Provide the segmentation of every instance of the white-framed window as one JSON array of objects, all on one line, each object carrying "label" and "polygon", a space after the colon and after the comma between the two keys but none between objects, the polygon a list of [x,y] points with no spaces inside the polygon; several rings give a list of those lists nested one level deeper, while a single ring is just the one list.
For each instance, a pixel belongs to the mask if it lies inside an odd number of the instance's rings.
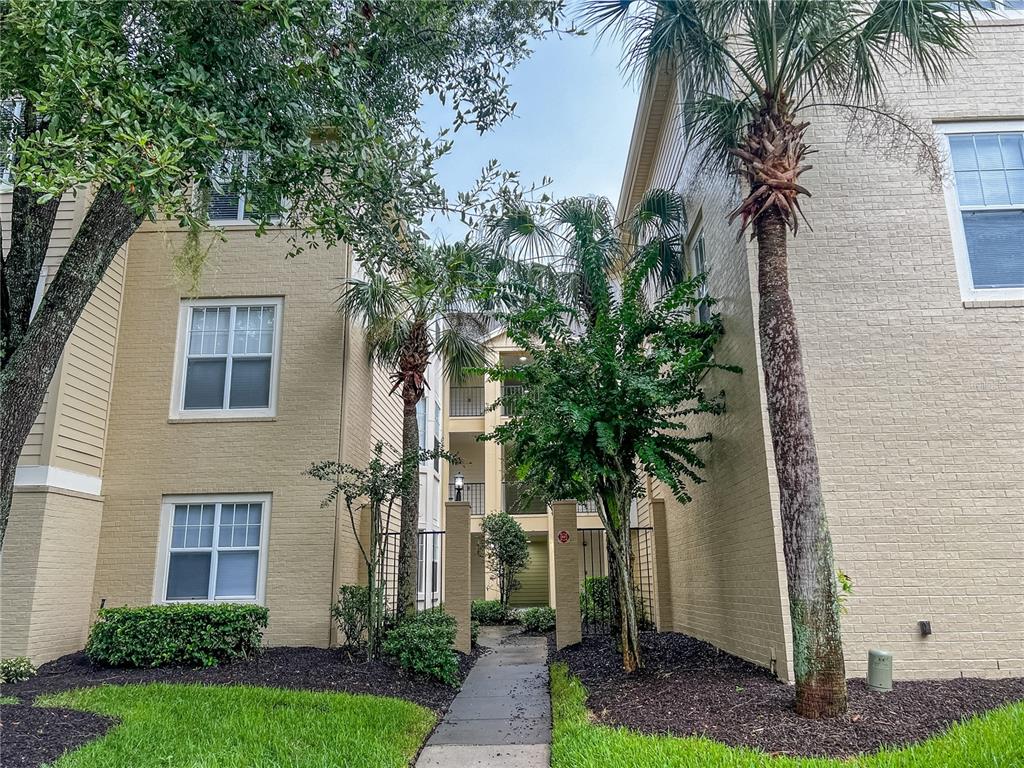
[{"label": "white-framed window", "polygon": [[[253,161],[252,154],[247,150],[225,152],[222,160],[210,175],[210,195],[206,210],[208,221],[213,224],[220,225],[235,223],[244,224],[251,224],[251,217],[258,211],[244,189],[240,187],[250,175],[250,165]],[[272,212],[271,218],[276,220],[284,203],[276,211]]]},{"label": "white-framed window", "polygon": [[234,495],[165,497],[162,502],[158,569],[154,592],[154,602],[264,602],[267,547],[271,498],[269,494],[242,494]]},{"label": "white-framed window", "polygon": [[420,450],[426,450],[428,442],[426,412],[426,400],[424,395],[416,402],[416,412],[418,428],[419,442],[419,446]]},{"label": "white-framed window", "polygon": [[277,298],[186,300],[182,302],[179,323],[178,349],[171,412],[172,418],[207,417],[271,416],[276,415],[276,396],[280,351],[282,299]]},{"label": "white-framed window", "polygon": [[950,155],[951,181],[946,186],[945,194],[962,297],[966,300],[990,300],[1024,299],[1024,120],[939,124],[938,128],[945,138]]},{"label": "white-framed window", "polygon": [[[697,220],[686,239],[684,248],[690,275],[694,276],[702,274],[706,276],[708,269],[706,255],[706,248],[701,218]],[[710,307],[707,302],[703,301],[697,306],[696,313],[697,320],[701,322],[707,322],[711,316]],[[706,299],[709,295],[706,277],[699,286],[697,292],[699,298]]]},{"label": "white-framed window", "polygon": [[13,143],[18,134],[25,103],[24,99],[16,98],[0,102],[0,130],[4,134],[0,146],[0,186],[9,186],[12,182],[10,169],[14,161]]}]

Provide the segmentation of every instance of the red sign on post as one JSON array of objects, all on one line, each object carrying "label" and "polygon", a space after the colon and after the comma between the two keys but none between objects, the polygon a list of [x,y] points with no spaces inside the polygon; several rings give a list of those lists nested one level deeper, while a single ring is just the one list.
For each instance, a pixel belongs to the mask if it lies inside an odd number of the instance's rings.
[{"label": "red sign on post", "polygon": [[563,544],[568,543],[570,538],[568,531],[562,529],[557,535],[558,541]]}]

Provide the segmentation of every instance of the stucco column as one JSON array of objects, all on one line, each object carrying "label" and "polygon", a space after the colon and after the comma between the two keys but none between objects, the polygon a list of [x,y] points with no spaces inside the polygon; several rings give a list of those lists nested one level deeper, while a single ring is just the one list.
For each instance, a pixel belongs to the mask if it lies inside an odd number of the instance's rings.
[{"label": "stucco column", "polygon": [[579,599],[580,585],[579,578],[580,536],[577,529],[577,505],[575,500],[562,500],[551,503],[551,529],[554,535],[548,540],[554,566],[552,576],[554,584],[556,611],[556,645],[558,649],[581,642],[582,637]]},{"label": "stucco column", "polygon": [[471,530],[470,525],[471,505],[465,501],[447,501],[445,509],[445,525],[443,566],[444,570],[444,604],[446,612],[456,620],[457,628],[455,650],[465,653],[471,652],[470,608],[471,604]]},{"label": "stucco column", "polygon": [[665,503],[663,499],[654,499],[650,502],[654,540],[654,576],[656,623],[659,631],[670,631],[672,627],[671,596],[671,584],[669,566],[669,550],[667,532],[667,516]]}]

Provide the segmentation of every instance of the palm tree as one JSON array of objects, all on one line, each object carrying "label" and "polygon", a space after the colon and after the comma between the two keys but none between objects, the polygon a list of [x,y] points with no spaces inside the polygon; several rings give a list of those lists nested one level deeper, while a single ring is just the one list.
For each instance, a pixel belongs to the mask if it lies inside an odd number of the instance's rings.
[{"label": "palm tree", "polygon": [[625,41],[624,67],[646,78],[662,67],[676,74],[681,92],[684,132],[702,167],[726,166],[745,182],[745,197],[729,218],[741,220],[740,233],[752,227],[758,250],[759,331],[770,428],[780,490],[780,509],[792,628],[797,712],[808,717],[834,716],[845,711],[847,699],[832,544],[825,513],[798,332],[787,278],[787,235],[798,231],[801,196],[810,194],[799,177],[811,167],[804,160],[812,150],[807,139],[808,110],[830,108],[891,137],[902,134],[934,168],[942,165],[930,131],[885,102],[885,77],[895,71],[920,73],[928,83],[944,77],[951,61],[966,54],[974,14],[981,11],[980,3],[920,0],[589,0],[585,12],[587,25],[620,35]]},{"label": "palm tree", "polygon": [[365,327],[370,360],[392,369],[393,392],[400,390],[403,404],[403,436],[402,440],[403,486],[401,498],[397,596],[397,610],[400,617],[415,610],[419,500],[418,470],[420,445],[417,405],[426,389],[425,371],[433,355],[442,360],[446,377],[458,381],[466,368],[481,368],[487,360],[481,339],[487,327],[474,311],[494,277],[494,263],[483,246],[460,243],[417,248],[388,270],[366,262],[363,277],[344,280],[339,306]]}]

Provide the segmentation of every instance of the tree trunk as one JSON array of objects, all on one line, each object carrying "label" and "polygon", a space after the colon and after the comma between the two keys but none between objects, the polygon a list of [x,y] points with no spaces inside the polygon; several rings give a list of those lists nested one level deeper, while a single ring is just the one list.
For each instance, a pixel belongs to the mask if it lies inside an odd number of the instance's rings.
[{"label": "tree trunk", "polygon": [[0,455],[0,550],[2,548],[11,507],[16,467],[21,450],[38,413],[66,343],[82,312],[117,252],[141,223],[143,217],[126,204],[120,193],[104,186],[99,189],[35,315],[13,353],[6,360],[0,373]]},{"label": "tree trunk", "polygon": [[419,428],[416,410],[418,399],[409,394],[410,384],[406,383],[403,387],[403,487],[400,515],[400,526],[398,564],[397,609],[398,618],[415,613],[418,563],[417,541],[419,514]]},{"label": "tree trunk", "polygon": [[[600,495],[609,552],[611,556],[609,563],[609,590],[614,606],[612,613],[617,617],[616,639],[618,648],[622,655],[624,671],[634,673],[643,667],[635,600],[635,593],[632,587],[633,576],[629,512],[631,497],[622,489],[603,491]],[[629,488],[628,482],[623,484],[622,488]]]},{"label": "tree trunk", "polygon": [[847,697],[833,550],[821,491],[819,469],[795,315],[788,287],[786,221],[774,206],[763,213],[755,222],[759,261],[759,332],[769,420],[780,493],[782,529],[792,627],[794,672],[796,683],[796,709],[799,715],[814,718],[837,716],[846,710]]}]

